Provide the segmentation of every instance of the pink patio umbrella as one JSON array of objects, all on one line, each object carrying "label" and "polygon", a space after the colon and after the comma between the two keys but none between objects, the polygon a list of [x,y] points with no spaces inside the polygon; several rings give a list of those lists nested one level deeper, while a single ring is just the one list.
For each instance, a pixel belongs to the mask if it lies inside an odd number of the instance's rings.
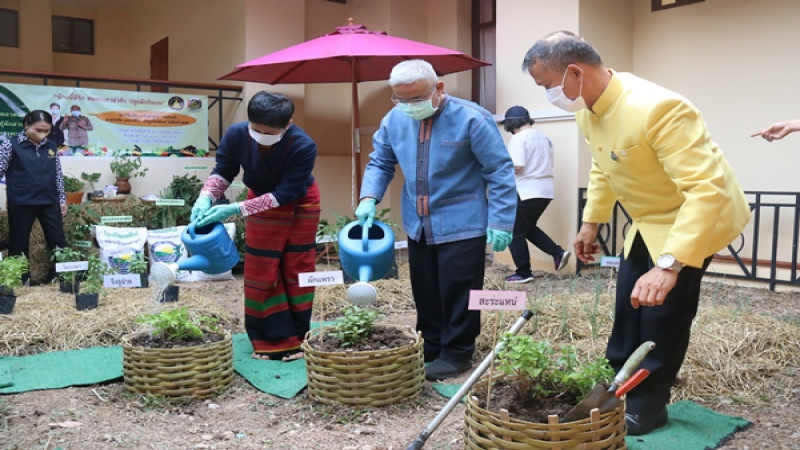
[{"label": "pink patio umbrella", "polygon": [[361,25],[354,24],[350,18],[347,26],[337,27],[334,32],[260,57],[242,64],[232,71],[217,79],[258,82],[272,84],[350,82],[352,87],[353,154],[356,170],[356,192],[360,190],[360,125],[357,83],[363,81],[388,80],[391,69],[399,62],[410,59],[423,59],[431,63],[438,74],[442,75],[477,68],[489,64],[458,51],[388,35],[383,31],[372,31]]}]

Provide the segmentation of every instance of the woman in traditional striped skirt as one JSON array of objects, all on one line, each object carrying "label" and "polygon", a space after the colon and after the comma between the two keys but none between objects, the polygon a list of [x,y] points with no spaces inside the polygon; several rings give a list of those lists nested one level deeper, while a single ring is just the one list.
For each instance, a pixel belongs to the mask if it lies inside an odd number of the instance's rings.
[{"label": "woman in traditional striped skirt", "polygon": [[[200,226],[223,221],[236,213],[246,216],[245,244],[246,248],[244,276],[245,290],[245,326],[254,350],[253,357],[286,361],[302,358],[300,346],[309,328],[315,288],[298,286],[298,273],[315,271],[316,234],[320,216],[320,194],[312,174],[317,152],[316,144],[305,132],[290,121],[295,110],[292,101],[284,95],[262,91],[252,97],[248,105],[248,121],[232,125],[225,134],[217,150],[215,167],[206,181],[192,210],[191,220]],[[247,200],[237,203],[213,206],[241,170],[248,190]]]}]

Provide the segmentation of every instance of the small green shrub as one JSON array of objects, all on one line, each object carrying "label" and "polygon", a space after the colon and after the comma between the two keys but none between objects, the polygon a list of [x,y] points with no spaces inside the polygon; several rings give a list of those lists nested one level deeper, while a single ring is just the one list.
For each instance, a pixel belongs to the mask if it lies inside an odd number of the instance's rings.
[{"label": "small green shrub", "polygon": [[182,307],[169,310],[165,310],[159,313],[139,316],[135,322],[151,325],[154,329],[152,333],[153,337],[163,337],[171,341],[198,339],[203,337],[205,333],[204,328],[213,332],[217,331],[216,324],[219,320],[212,317],[202,316],[193,319],[190,315],[187,307]]},{"label": "small green shrub", "polygon": [[137,274],[142,274],[147,273],[148,269],[148,261],[144,254],[144,251],[134,253],[134,257],[129,263],[129,269],[130,273]]},{"label": "small green shrub", "polygon": [[[70,247],[58,247],[53,249],[51,259],[57,263],[72,262],[84,260],[84,255],[80,252]],[[73,284],[81,271],[65,271],[57,273],[57,280],[66,284]]]},{"label": "small green shrub", "polygon": [[106,291],[104,288],[104,275],[109,274],[109,269],[102,261],[98,255],[90,255],[88,258],[88,269],[81,286],[81,292],[88,294],[100,294],[104,296],[106,295]]},{"label": "small green shrub", "polygon": [[17,255],[13,256],[9,256],[0,261],[0,285],[11,289],[22,286],[22,275],[29,270],[29,260],[23,255]]},{"label": "small green shrub", "polygon": [[497,354],[497,369],[504,374],[515,376],[514,387],[521,398],[571,396],[579,399],[585,396],[597,384],[608,384],[614,376],[613,370],[604,356],[582,365],[577,357],[575,346],[565,346],[558,352],[545,341],[538,341],[529,335],[518,335],[507,333],[502,337],[503,347]]},{"label": "small green shrub", "polygon": [[95,173],[87,174],[86,172],[82,172],[81,174],[81,178],[84,182],[85,183],[89,183],[93,193],[95,190],[94,183],[99,181],[100,177],[101,177],[101,173]]},{"label": "small green shrub", "polygon": [[139,156],[135,157],[130,157],[122,155],[118,155],[110,162],[109,166],[113,174],[118,178],[124,178],[126,179],[139,177],[143,177],[148,170],[148,168],[142,168],[141,158]]},{"label": "small green shrub", "polygon": [[76,192],[82,190],[84,185],[83,181],[77,178],[67,175],[63,175],[64,191],[67,192]]},{"label": "small green shrub", "polygon": [[341,341],[341,347],[346,347],[354,345],[360,340],[372,333],[373,323],[378,316],[378,312],[373,310],[361,308],[355,305],[351,305],[343,308],[343,318],[334,326],[334,330],[330,334]]}]

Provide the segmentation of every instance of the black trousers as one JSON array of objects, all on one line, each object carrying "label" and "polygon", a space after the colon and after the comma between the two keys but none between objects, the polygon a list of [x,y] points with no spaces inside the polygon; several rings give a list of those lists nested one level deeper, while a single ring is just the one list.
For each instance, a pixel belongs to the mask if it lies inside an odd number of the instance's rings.
[{"label": "black trousers", "polygon": [[426,245],[424,232],[421,241],[408,240],[410,274],[412,290],[417,311],[416,329],[422,333],[425,354],[429,356],[439,355],[439,358],[449,362],[462,362],[471,358],[475,348],[475,340],[480,332],[480,310],[468,310],[469,294],[472,289],[482,289],[484,276],[486,236],[442,244]]},{"label": "black trousers", "polygon": [[554,257],[562,254],[565,250],[553,241],[546,233],[537,226],[537,222],[551,201],[551,199],[541,198],[533,198],[522,201],[518,196],[517,209],[512,240],[509,245],[509,249],[516,268],[516,274],[525,277],[532,276],[530,257],[527,240],[547,254]]},{"label": "black trousers", "polygon": [[[38,219],[42,228],[49,251],[56,247],[66,247],[67,243],[64,234],[60,204],[49,204],[47,205],[8,205],[9,239],[9,255],[19,255],[23,254],[30,258],[29,247],[30,235],[34,221]],[[23,281],[27,281],[31,274],[27,273],[23,277]],[[53,276],[52,270],[47,276]]]},{"label": "black trousers", "polygon": [[641,343],[649,340],[655,342],[656,346],[647,356],[640,367],[650,370],[651,374],[638,386],[627,394],[627,412],[637,414],[651,414],[660,411],[669,401],[671,388],[684,359],[689,344],[691,324],[697,312],[702,278],[711,260],[711,256],[705,260],[702,268],[684,267],[679,274],[676,285],[669,293],[661,306],[633,308],[630,303],[631,293],[637,280],[654,266],[643,240],[637,233],[629,254],[621,259],[616,294],[615,318],[608,344],[606,356],[616,371],[620,370],[625,361]]}]

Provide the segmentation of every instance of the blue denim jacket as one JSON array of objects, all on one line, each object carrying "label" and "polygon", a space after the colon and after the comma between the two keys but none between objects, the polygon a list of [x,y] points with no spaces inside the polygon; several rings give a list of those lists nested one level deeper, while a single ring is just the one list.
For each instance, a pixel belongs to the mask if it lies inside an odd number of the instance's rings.
[{"label": "blue denim jacket", "polygon": [[366,165],[360,198],[371,197],[381,200],[399,164],[405,178],[402,196],[402,220],[404,231],[412,239],[418,242],[424,229],[427,244],[440,244],[486,235],[486,227],[512,232],[516,211],[516,190],[512,163],[491,113],[474,103],[447,95],[437,111],[431,118],[420,121],[412,119],[395,107],[382,119],[380,127],[373,136],[373,151],[370,155],[370,162]]}]

